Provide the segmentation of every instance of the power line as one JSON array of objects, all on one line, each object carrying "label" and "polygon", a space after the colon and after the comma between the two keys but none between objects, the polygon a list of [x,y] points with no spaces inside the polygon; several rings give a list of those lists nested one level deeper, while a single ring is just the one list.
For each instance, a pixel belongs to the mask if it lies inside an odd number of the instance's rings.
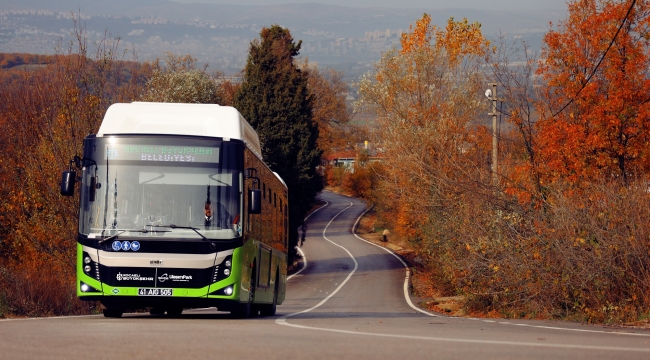
[{"label": "power line", "polygon": [[552,115],[553,118],[565,110],[568,106],[574,102],[577,97],[586,86],[594,75],[603,61],[608,52],[613,45],[620,31],[624,25],[632,10],[637,0],[633,0],[628,10],[626,15],[622,21],[616,32],[609,45],[594,69],[593,70],[580,89],[568,103],[564,106],[559,111]]}]

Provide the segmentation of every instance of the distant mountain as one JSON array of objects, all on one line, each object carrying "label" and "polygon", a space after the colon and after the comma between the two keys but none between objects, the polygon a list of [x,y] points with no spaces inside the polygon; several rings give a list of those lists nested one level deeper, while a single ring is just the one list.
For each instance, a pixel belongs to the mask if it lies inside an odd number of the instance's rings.
[{"label": "distant mountain", "polygon": [[277,24],[290,29],[294,39],[303,41],[300,54],[314,63],[337,68],[354,77],[367,71],[373,62],[379,60],[385,51],[399,46],[399,36],[426,12],[430,14],[434,25],[444,27],[451,16],[457,19],[467,18],[471,22],[479,21],[486,37],[494,39],[500,31],[523,39],[528,42],[531,50],[539,49],[550,20],[556,22],[566,16],[562,11],[487,11],[460,9],[401,9],[374,7],[370,8],[347,7],[313,3],[253,6],[249,5],[225,5],[198,3],[183,4],[164,0],[0,0],[0,13],[3,17],[0,27],[0,52],[16,52],[42,54],[53,54],[62,42],[71,41],[72,22],[69,14],[81,11],[85,34],[93,41],[100,41],[106,32],[120,38],[122,49],[135,49],[139,60],[149,60],[164,57],[165,53],[190,54],[202,62],[231,74],[240,71],[245,64],[250,41],[258,37],[262,27]]},{"label": "distant mountain", "polygon": [[451,16],[457,19],[466,18],[472,22],[477,21],[481,23],[486,35],[494,34],[500,30],[510,32],[527,29],[547,29],[549,21],[556,22],[565,16],[564,12],[555,10],[515,11],[504,10],[486,11],[450,8],[446,9],[397,9],[376,7],[368,8],[347,7],[314,3],[252,6],[254,5],[227,5],[196,3],[183,4],[164,0],[36,0],[0,0],[0,10],[9,10],[26,9],[76,12],[80,9],[83,14],[101,16],[152,16],[175,20],[184,20],[209,21],[225,23],[254,23],[260,26],[267,26],[275,23],[291,28],[323,28],[328,27],[343,36],[351,36],[355,33],[366,31],[386,29],[406,29],[426,12],[430,14],[434,23],[442,27]]},{"label": "distant mountain", "polygon": [[61,11],[65,12],[70,11],[77,11],[80,7],[82,12],[94,15],[118,15],[134,9],[152,7],[165,6],[174,2],[162,0],[113,0],[109,1],[99,0],[22,0],[18,1],[12,0],[0,0],[0,10],[12,10],[27,9]]}]

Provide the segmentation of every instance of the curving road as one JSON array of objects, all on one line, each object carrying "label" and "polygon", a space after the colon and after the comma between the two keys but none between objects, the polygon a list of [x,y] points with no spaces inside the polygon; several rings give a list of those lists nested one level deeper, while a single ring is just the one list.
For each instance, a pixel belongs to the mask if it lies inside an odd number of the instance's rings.
[{"label": "curving road", "polygon": [[306,267],[289,280],[286,300],[275,317],[238,320],[210,309],[187,310],[178,320],[144,314],[126,314],[122,319],[108,319],[101,316],[66,317],[10,320],[0,320],[0,359],[23,359],[44,358],[63,359],[144,358],[148,359],[167,358],[315,358],[319,359],[338,358],[488,358],[511,359],[532,358],[601,359],[650,359],[650,331],[621,329],[560,322],[457,318],[434,315],[412,305],[405,291],[405,267],[399,259],[384,249],[355,237],[350,230],[366,207],[361,201],[326,192],[320,196],[328,204],[311,215],[308,222],[307,240],[302,248],[306,259]]}]

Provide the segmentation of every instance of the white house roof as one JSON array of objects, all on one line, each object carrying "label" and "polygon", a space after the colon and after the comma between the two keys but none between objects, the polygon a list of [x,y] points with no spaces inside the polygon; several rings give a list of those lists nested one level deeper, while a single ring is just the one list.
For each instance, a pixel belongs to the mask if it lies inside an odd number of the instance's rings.
[{"label": "white house roof", "polygon": [[156,134],[201,136],[226,138],[243,140],[261,158],[261,150],[258,135],[236,108],[211,104],[161,103],[145,102],[134,102],[132,103],[117,103],[110,106],[105,115],[96,137],[102,137],[107,135],[130,134]]}]

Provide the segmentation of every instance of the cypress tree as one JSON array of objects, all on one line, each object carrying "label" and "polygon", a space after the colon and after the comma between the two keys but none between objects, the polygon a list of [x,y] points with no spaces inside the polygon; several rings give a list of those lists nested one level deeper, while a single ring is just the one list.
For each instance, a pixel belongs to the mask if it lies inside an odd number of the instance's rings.
[{"label": "cypress tree", "polygon": [[279,174],[288,186],[289,208],[289,262],[293,260],[296,252],[295,247],[298,242],[298,230],[317,193],[322,190],[322,180],[316,169],[320,162],[321,151],[317,149],[318,128],[312,119],[312,104],[307,85],[307,76],[294,64],[294,57],[299,54],[301,42],[295,43],[288,29],[274,25],[269,28],[263,28],[260,34],[261,39],[252,41],[241,87],[235,95],[234,105],[256,130],[259,135],[264,159],[271,169]]}]

